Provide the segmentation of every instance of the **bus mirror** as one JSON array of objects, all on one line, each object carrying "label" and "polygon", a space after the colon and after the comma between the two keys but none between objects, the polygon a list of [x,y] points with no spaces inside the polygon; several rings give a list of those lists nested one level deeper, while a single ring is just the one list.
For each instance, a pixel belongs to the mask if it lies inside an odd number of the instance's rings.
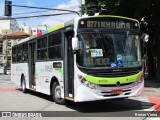
[{"label": "bus mirror", "polygon": [[149,35],[145,33],[143,33],[141,37],[143,41],[144,42],[148,42],[149,40]]},{"label": "bus mirror", "polygon": [[78,50],[79,48],[78,49],[79,45],[78,42],[78,38],[72,38],[72,49],[74,50]]}]

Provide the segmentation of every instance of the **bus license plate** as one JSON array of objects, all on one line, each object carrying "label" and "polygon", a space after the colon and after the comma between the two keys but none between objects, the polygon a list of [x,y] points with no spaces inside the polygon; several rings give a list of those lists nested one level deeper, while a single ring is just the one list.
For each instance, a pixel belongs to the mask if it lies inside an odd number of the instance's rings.
[{"label": "bus license plate", "polygon": [[112,90],[112,95],[119,94],[123,93],[122,92],[122,90],[120,89],[116,90]]}]

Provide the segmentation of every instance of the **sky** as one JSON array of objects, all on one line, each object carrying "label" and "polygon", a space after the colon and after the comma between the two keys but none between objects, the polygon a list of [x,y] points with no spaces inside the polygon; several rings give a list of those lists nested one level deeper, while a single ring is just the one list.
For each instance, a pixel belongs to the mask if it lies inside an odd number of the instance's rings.
[{"label": "sky", "polygon": [[[33,6],[38,7],[52,8],[57,9],[63,9],[76,11],[80,11],[80,1],[82,0],[10,0],[12,1],[12,5]],[[78,17],[78,15],[74,13],[72,13],[70,14],[57,16],[47,17],[32,18],[22,19],[16,19],[19,24],[25,24],[31,27],[35,27],[39,25],[45,25],[45,24],[51,27],[61,23],[63,23],[72,19],[76,17]],[[31,8],[19,7],[12,6],[12,18],[22,17],[29,16],[42,15],[51,14],[64,13],[64,12],[49,10],[35,9]],[[5,17],[4,14],[4,8],[5,0],[0,0],[0,17]]]}]

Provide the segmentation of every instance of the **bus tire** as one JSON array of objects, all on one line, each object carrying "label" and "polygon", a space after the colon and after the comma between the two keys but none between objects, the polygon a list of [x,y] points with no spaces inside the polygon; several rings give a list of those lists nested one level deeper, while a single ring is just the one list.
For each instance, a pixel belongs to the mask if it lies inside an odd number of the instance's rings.
[{"label": "bus tire", "polygon": [[54,101],[58,104],[65,104],[65,99],[61,98],[61,90],[60,85],[56,82],[54,82],[52,88],[51,92],[53,92],[51,94]]},{"label": "bus tire", "polygon": [[26,86],[26,82],[24,76],[22,78],[21,85],[21,89],[23,93],[26,93],[27,91]]}]

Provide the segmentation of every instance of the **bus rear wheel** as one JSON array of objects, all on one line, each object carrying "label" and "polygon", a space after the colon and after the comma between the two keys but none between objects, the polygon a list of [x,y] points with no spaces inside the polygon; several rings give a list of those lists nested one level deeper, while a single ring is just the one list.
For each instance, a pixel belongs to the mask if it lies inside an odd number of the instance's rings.
[{"label": "bus rear wheel", "polygon": [[54,101],[58,104],[65,104],[65,99],[61,98],[61,89],[60,85],[56,82],[54,82],[52,88],[52,97]]},{"label": "bus rear wheel", "polygon": [[25,93],[27,92],[25,79],[26,78],[22,77],[21,86],[22,92]]}]

